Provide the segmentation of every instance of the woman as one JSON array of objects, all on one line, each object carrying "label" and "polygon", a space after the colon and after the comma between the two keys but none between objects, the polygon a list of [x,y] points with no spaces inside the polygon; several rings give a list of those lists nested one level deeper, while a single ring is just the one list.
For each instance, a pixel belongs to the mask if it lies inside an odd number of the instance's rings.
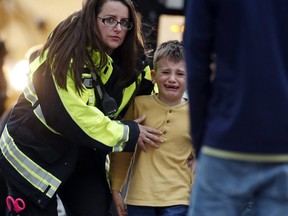
[{"label": "woman", "polygon": [[1,137],[0,145],[1,149],[0,164],[9,186],[9,193],[15,198],[21,198],[25,201],[26,206],[21,215],[57,216],[57,207],[56,192],[61,199],[68,215],[102,216],[108,215],[111,196],[106,176],[105,164],[107,152],[133,151],[136,144],[145,150],[147,145],[158,147],[162,140],[158,137],[162,132],[140,124],[144,117],[131,121],[120,121],[131,99],[137,94],[149,94],[152,89],[149,67],[146,67],[143,44],[141,37],[139,16],[130,0],[86,0],[81,10],[73,14],[59,24],[50,35],[39,56],[31,63],[28,84],[19,99],[12,112]]}]

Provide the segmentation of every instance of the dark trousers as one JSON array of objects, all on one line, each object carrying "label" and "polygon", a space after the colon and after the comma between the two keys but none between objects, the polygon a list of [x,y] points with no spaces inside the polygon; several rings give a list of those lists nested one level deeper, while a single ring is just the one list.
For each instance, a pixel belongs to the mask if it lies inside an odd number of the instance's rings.
[{"label": "dark trousers", "polygon": [[[74,171],[69,178],[67,182],[59,189],[58,194],[62,202],[68,216],[106,216],[110,215],[111,194],[106,177],[105,164],[106,154],[91,150],[93,149],[81,149],[79,159]],[[57,201],[56,196],[51,200],[46,208],[42,209],[27,199],[26,195],[20,194],[13,186],[8,188],[10,188],[9,193],[16,198],[20,197],[24,199],[27,207],[20,216],[58,216],[57,207]]]}]

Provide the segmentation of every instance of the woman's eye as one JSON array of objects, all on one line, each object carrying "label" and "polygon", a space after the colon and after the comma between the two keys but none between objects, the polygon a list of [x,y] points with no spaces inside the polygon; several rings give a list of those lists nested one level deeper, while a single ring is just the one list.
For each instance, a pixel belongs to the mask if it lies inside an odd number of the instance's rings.
[{"label": "woman's eye", "polygon": [[114,23],[115,20],[112,18],[106,18],[106,22],[110,23]]}]

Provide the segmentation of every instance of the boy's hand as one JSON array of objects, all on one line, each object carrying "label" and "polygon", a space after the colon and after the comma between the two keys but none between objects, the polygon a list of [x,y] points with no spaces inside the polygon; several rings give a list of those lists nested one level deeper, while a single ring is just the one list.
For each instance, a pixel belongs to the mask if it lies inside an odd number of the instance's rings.
[{"label": "boy's hand", "polygon": [[196,168],[197,162],[197,160],[192,156],[194,155],[190,154],[187,160],[188,167],[191,169],[192,173],[194,173]]},{"label": "boy's hand", "polygon": [[128,215],[127,210],[122,197],[121,193],[118,191],[112,190],[112,195],[113,199],[117,212],[118,216],[126,216]]}]

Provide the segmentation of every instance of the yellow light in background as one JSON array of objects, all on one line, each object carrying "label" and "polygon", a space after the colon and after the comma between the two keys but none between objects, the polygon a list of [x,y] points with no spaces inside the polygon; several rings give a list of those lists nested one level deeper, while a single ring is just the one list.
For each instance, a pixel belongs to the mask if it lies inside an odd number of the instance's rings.
[{"label": "yellow light in background", "polygon": [[9,77],[9,81],[12,87],[16,89],[17,90],[21,91],[25,88],[27,81],[27,76],[29,72],[29,64],[28,60],[20,60],[20,61],[16,63],[12,70],[8,75]]},{"label": "yellow light in background", "polygon": [[183,16],[175,15],[171,15],[161,14],[159,18],[158,36],[157,40],[158,44],[170,40],[177,40],[182,41],[182,36],[183,34],[185,17]]},{"label": "yellow light in background", "polygon": [[172,25],[171,24],[170,29],[171,32],[175,32],[175,33],[180,31],[180,27],[177,25]]}]

